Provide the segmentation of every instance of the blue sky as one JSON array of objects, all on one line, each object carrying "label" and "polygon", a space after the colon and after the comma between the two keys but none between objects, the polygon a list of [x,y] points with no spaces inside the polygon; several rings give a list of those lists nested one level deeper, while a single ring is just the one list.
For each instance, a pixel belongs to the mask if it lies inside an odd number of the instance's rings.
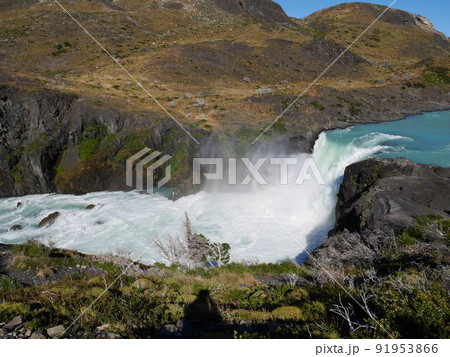
[{"label": "blue sky", "polygon": [[[398,0],[393,6],[393,8],[409,11],[416,14],[423,15],[431,21],[437,30],[442,32],[449,36],[450,34],[450,0]],[[351,0],[342,1],[328,0],[274,0],[282,6],[289,16],[299,18],[304,17],[318,10],[345,2],[356,2]],[[367,2],[383,5],[387,5],[391,4],[393,0],[379,0],[377,1],[364,1]]]}]

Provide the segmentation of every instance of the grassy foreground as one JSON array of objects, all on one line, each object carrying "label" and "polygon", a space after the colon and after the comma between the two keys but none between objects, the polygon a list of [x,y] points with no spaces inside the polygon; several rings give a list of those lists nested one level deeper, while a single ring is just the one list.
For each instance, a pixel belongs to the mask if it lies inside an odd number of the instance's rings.
[{"label": "grassy foreground", "polygon": [[[217,268],[202,268],[190,270],[179,266],[168,267],[158,264],[151,267],[133,263],[125,275],[120,274],[129,263],[125,258],[89,256],[77,252],[48,247],[35,241],[8,247],[8,265],[0,279],[0,322],[7,322],[20,314],[25,324],[25,329],[46,331],[47,328],[59,325],[67,326],[83,312],[82,316],[63,337],[98,338],[103,330],[127,338],[174,337],[271,338],[427,338],[449,338],[449,316],[447,252],[450,235],[450,221],[436,216],[417,217],[416,228],[399,233],[397,243],[385,251],[382,259],[376,266],[364,268],[345,267],[340,269],[327,268],[332,277],[323,270],[307,265],[300,267],[292,263],[246,265],[233,263]],[[103,293],[90,309],[90,304]]]}]

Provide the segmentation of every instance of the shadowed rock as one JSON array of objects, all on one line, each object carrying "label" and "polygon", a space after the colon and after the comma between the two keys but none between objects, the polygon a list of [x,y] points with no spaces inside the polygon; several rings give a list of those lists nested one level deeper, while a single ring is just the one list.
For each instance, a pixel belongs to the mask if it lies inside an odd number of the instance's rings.
[{"label": "shadowed rock", "polygon": [[39,227],[44,228],[44,227],[48,227],[52,225],[60,215],[60,212],[56,212],[52,213],[40,221],[42,222],[39,223]]},{"label": "shadowed rock", "polygon": [[263,22],[272,23],[291,28],[295,28],[299,26],[289,18],[280,5],[270,0],[212,0],[216,5],[223,10],[238,15],[242,14],[244,16],[256,19]]},{"label": "shadowed rock", "polygon": [[345,230],[360,232],[364,229],[381,229],[387,225],[394,227],[404,228],[409,226],[416,215],[435,214],[445,216],[445,210],[449,208],[450,196],[450,169],[437,166],[416,164],[406,159],[383,159],[375,158],[352,164],[346,169],[338,197],[336,216],[336,230],[340,231]]},{"label": "shadowed rock", "polygon": [[414,227],[416,216],[432,214],[448,218],[448,211],[450,199],[450,169],[437,166],[416,164],[406,159],[387,159],[374,158],[355,163],[346,168],[343,181],[340,187],[336,209],[336,220],[335,229],[329,233],[329,237],[323,245],[312,253],[314,258],[308,257],[306,264],[314,265],[317,261],[323,266],[333,266],[337,267],[348,266],[363,267],[372,264],[381,257],[385,248],[394,244],[397,238],[396,232],[401,232]]}]

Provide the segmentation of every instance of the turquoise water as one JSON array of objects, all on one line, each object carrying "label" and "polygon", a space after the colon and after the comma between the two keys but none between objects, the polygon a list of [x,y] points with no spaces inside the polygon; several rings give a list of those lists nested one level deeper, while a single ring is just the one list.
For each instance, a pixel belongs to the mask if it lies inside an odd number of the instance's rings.
[{"label": "turquoise water", "polygon": [[405,120],[375,124],[362,124],[356,125],[349,129],[343,130],[336,130],[326,133],[327,144],[336,151],[338,156],[350,145],[362,148],[372,148],[376,147],[379,149],[369,155],[385,158],[393,158],[404,157],[417,163],[428,164],[434,164],[446,167],[450,167],[450,111],[443,111],[410,116]]}]

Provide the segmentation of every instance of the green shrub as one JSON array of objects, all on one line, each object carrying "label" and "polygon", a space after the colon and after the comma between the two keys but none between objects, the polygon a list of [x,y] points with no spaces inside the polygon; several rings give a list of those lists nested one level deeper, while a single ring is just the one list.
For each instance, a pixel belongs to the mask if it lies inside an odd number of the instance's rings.
[{"label": "green shrub", "polygon": [[272,313],[265,311],[253,311],[242,309],[238,309],[230,311],[230,316],[236,319],[243,320],[245,320],[255,322],[261,322],[265,321],[270,320],[273,318]]},{"label": "green shrub", "polygon": [[448,239],[450,239],[450,220],[442,217],[438,215],[431,214],[427,215],[422,215],[416,216],[415,221],[415,225],[407,230],[402,232],[399,236],[399,241],[400,245],[408,246],[413,244],[419,241],[427,241],[429,234],[433,231],[437,231]]},{"label": "green shrub", "polygon": [[325,306],[322,302],[316,301],[311,301],[313,302],[304,303],[306,304],[302,305],[303,316],[306,320],[311,321],[317,321],[321,319],[325,318],[326,310]]},{"label": "green shrub", "polygon": [[29,306],[21,303],[5,302],[1,304],[0,305],[0,322],[8,322],[14,318],[16,316],[22,316],[22,318],[25,318],[27,314],[28,315],[30,311]]},{"label": "green shrub", "polygon": [[430,67],[427,71],[423,76],[424,81],[431,84],[444,85],[449,85],[450,83],[450,76],[448,75],[449,69],[444,67]]},{"label": "green shrub", "polygon": [[320,103],[318,102],[320,101],[315,100],[310,103],[310,104],[317,108],[317,109],[321,110],[325,110],[325,107]]},{"label": "green shrub", "polygon": [[78,145],[78,151],[79,155],[82,160],[90,159],[96,153],[100,146],[101,142],[107,133],[107,128],[102,124],[98,124],[95,118],[92,118],[90,122],[83,130],[80,137]]},{"label": "green shrub", "polygon": [[8,276],[5,275],[0,277],[0,293],[1,291],[12,290],[17,289],[21,287],[21,284]]},{"label": "green shrub", "polygon": [[275,133],[279,134],[283,134],[287,132],[288,132],[287,128],[286,128],[284,123],[281,121],[279,121],[283,118],[280,118],[277,122],[273,123],[272,127],[271,128]]},{"label": "green shrub", "polygon": [[125,138],[124,142],[123,149],[131,151],[137,151],[142,149],[143,147],[143,143],[141,137],[140,139],[137,133],[133,133]]},{"label": "green shrub", "polygon": [[272,314],[275,319],[284,320],[293,320],[297,321],[302,319],[302,311],[300,308],[292,306],[282,306],[272,311]]},{"label": "green shrub", "polygon": [[448,317],[450,313],[447,294],[443,287],[437,285],[430,289],[424,290],[417,288],[408,293],[400,292],[391,288],[386,290],[381,296],[382,298],[380,302],[384,309],[385,317],[381,323],[386,324],[399,333],[403,338],[447,338],[450,334],[450,328],[448,324]]},{"label": "green shrub", "polygon": [[78,145],[78,149],[79,157],[84,160],[91,158],[97,151],[100,145],[100,141],[96,139],[88,139],[84,141],[83,141]]},{"label": "green shrub", "polygon": [[133,283],[133,286],[139,289],[145,290],[148,289],[155,289],[156,287],[156,286],[153,282],[148,279],[142,278],[140,278]]},{"label": "green shrub", "polygon": [[172,172],[171,175],[173,182],[181,182],[185,178],[189,176],[190,167],[189,164],[189,156],[185,144],[179,144],[176,151],[174,155],[171,159],[170,162]]},{"label": "green shrub", "polygon": [[18,254],[22,253],[25,257],[36,258],[48,257],[49,253],[50,253],[50,249],[40,242],[36,240],[28,240],[27,242],[13,246],[12,251],[14,254]]},{"label": "green shrub", "polygon": [[173,323],[177,321],[184,316],[183,308],[177,304],[168,304],[164,306],[167,308],[166,315],[165,317],[171,322]]},{"label": "green shrub", "polygon": [[110,274],[118,274],[122,273],[122,269],[117,265],[111,262],[93,262],[92,264],[97,267]]},{"label": "green shrub", "polygon": [[352,105],[349,111],[352,116],[356,116],[361,113],[361,110],[354,105]]},{"label": "green shrub", "polygon": [[197,300],[198,299],[197,295],[187,294],[186,295],[182,295],[177,298],[177,302],[183,304],[191,304]]}]

